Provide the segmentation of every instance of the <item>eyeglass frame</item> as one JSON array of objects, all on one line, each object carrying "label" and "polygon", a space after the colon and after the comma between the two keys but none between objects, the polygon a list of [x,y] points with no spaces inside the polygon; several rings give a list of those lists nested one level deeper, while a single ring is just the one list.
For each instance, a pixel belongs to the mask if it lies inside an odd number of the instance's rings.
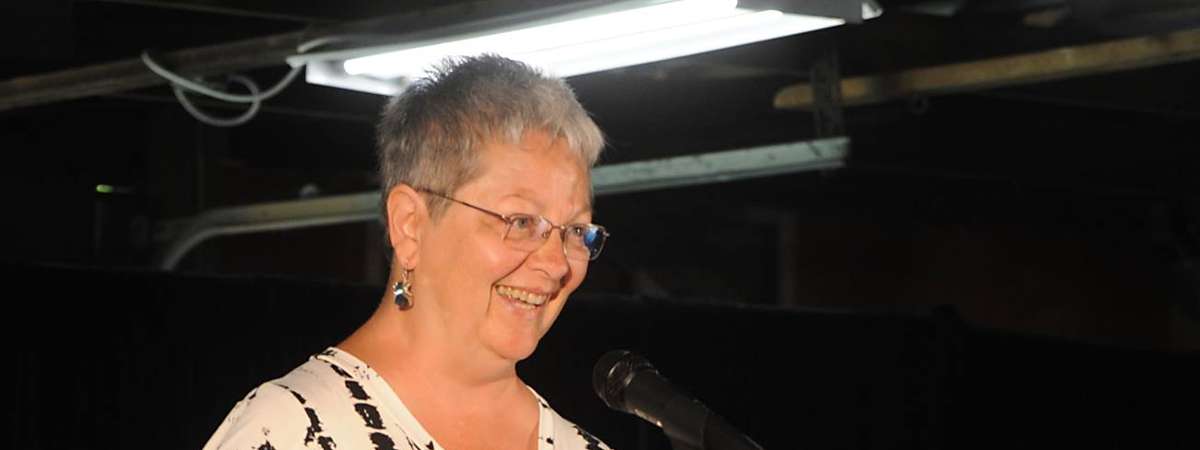
[{"label": "eyeglass frame", "polygon": [[587,261],[594,261],[598,258],[610,236],[605,227],[592,223],[571,223],[559,225],[540,215],[520,213],[512,215],[508,215],[497,212],[472,204],[426,188],[414,188],[414,190],[431,195],[463,205],[503,221],[506,225],[505,233],[502,239],[506,239],[513,225],[513,220],[512,216],[516,215],[532,217],[536,217],[550,225],[550,229],[544,234],[543,243],[548,239],[553,230],[559,230],[562,241],[564,256],[567,255],[566,228],[571,226],[582,225],[595,228],[603,237],[601,244],[594,254],[588,249],[589,255]]}]

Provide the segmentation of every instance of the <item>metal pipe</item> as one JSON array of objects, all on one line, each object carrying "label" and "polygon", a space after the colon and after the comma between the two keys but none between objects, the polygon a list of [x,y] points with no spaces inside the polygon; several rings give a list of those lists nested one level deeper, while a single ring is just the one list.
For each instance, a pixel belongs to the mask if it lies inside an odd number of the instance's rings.
[{"label": "metal pipe", "polygon": [[[1031,53],[907,70],[898,73],[864,76],[842,79],[843,105],[850,106],[878,103],[920,95],[946,94],[974,91],[1108,73],[1178,63],[1200,59],[1200,28],[1158,35],[1117,40],[1095,44],[1066,47]],[[813,87],[807,82],[786,87],[777,92],[774,102],[776,109],[810,109],[814,101]]]},{"label": "metal pipe", "polygon": [[[597,196],[730,181],[804,171],[842,167],[848,154],[850,142],[846,136],[824,139],[612,165],[599,167],[592,171],[593,189]],[[353,194],[215,209],[191,218],[166,222],[154,237],[156,241],[166,243],[157,265],[164,270],[173,270],[193,248],[214,237],[371,221],[380,218],[380,192],[364,192]]]}]

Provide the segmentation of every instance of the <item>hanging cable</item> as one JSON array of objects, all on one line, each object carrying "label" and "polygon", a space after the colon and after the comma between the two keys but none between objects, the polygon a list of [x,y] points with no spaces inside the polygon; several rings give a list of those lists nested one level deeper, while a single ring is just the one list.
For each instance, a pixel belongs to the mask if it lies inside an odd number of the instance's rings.
[{"label": "hanging cable", "polygon": [[303,66],[294,67],[277,83],[267,90],[255,95],[238,95],[213,89],[195,81],[186,78],[172,72],[161,66],[145,50],[141,55],[142,62],[153,72],[175,85],[197,93],[228,102],[241,103],[251,103],[268,99],[276,95],[289,85],[302,70]]},{"label": "hanging cable", "polygon": [[[262,102],[278,94],[293,82],[303,69],[303,65],[295,66],[277,83],[264,91],[260,91],[259,87],[251,78],[238,74],[229,75],[228,79],[246,87],[250,94],[236,94],[211,88],[202,83],[177,74],[167,69],[154,60],[148,51],[142,51],[141,60],[150,70],[170,83],[176,97],[187,112],[199,121],[212,126],[229,127],[244,124],[253,118],[259,110]],[[216,99],[234,103],[247,103],[251,106],[242,114],[231,118],[214,117],[204,112],[187,97],[187,92],[197,93]],[[370,35],[336,35],[309,40],[297,46],[298,53],[304,53],[315,48],[333,43],[366,39]]]},{"label": "hanging cable", "polygon": [[177,84],[173,84],[172,88],[176,97],[185,110],[200,122],[213,126],[222,127],[231,127],[241,125],[252,119],[257,113],[262,105],[258,97],[262,96],[256,83],[250,78],[240,75],[229,75],[229,80],[242,84],[250,93],[249,97],[255,98],[245,112],[238,116],[229,118],[214,117],[204,112],[194,105],[187,96],[184,88]]},{"label": "hanging cable", "polygon": [[[277,83],[265,91],[261,91],[256,83],[248,77],[238,74],[228,75],[229,80],[242,84],[250,93],[246,96],[213,89],[199,82],[183,77],[168,70],[156,62],[146,50],[141,55],[142,61],[151,71],[170,82],[175,95],[185,110],[197,120],[208,125],[222,127],[231,127],[241,125],[248,122],[257,114],[263,101],[276,95],[289,85],[299,74],[303,66],[294,67]],[[206,113],[190,101],[185,91],[193,92],[224,101],[251,104],[242,115],[231,118],[215,117]]]}]

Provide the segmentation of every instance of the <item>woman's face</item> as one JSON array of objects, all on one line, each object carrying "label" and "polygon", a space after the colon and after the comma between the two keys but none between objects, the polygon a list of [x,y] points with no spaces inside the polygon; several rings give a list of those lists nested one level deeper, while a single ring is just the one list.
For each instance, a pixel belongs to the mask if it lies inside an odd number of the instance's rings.
[{"label": "woman's face", "polygon": [[[437,299],[441,323],[460,344],[513,361],[527,358],[558,316],[568,297],[579,286],[586,273],[589,262],[569,259],[564,256],[561,231],[554,230],[547,241],[533,252],[515,250],[503,241],[505,221],[451,201],[440,219],[421,238],[418,271],[417,299],[425,291]],[[586,168],[564,140],[552,138],[545,133],[531,131],[516,145],[495,143],[484,146],[480,158],[480,175],[448,196],[506,215],[519,213],[542,216],[556,224],[591,222],[590,182]]]}]

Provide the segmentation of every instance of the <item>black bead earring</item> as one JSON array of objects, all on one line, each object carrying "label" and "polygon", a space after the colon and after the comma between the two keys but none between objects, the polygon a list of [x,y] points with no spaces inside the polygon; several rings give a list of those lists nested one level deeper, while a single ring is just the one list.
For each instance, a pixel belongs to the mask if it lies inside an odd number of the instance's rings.
[{"label": "black bead earring", "polygon": [[413,289],[411,283],[411,276],[412,270],[408,269],[403,269],[400,280],[395,283],[393,287],[394,301],[398,308],[402,310],[409,310],[413,305]]}]

